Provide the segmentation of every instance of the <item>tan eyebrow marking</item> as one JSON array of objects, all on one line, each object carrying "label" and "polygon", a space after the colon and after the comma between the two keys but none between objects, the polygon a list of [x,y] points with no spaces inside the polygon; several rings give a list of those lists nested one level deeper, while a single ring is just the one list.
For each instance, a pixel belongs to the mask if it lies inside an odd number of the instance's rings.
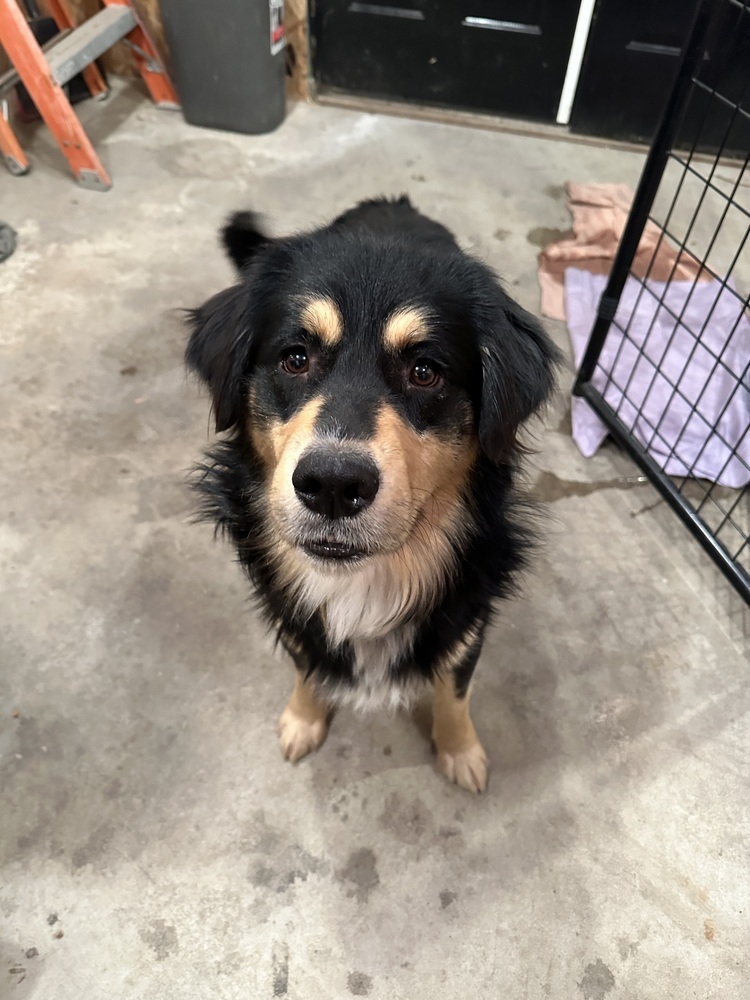
[{"label": "tan eyebrow marking", "polygon": [[427,325],[427,317],[425,311],[419,307],[405,307],[398,310],[389,317],[383,330],[383,342],[388,349],[398,352],[419,343],[426,338],[428,332]]},{"label": "tan eyebrow marking", "polygon": [[343,321],[337,305],[329,298],[321,297],[310,300],[305,304],[301,317],[302,325],[311,333],[315,335],[327,346],[335,346],[341,338],[343,333]]}]

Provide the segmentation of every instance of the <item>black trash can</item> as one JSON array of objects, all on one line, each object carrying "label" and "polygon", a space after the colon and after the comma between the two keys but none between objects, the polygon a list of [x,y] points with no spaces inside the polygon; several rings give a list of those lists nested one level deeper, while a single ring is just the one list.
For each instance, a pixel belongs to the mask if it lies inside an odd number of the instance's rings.
[{"label": "black trash can", "polygon": [[161,0],[162,15],[184,117],[190,124],[250,134],[271,132],[283,121],[285,114],[285,44],[283,0],[210,0]]}]

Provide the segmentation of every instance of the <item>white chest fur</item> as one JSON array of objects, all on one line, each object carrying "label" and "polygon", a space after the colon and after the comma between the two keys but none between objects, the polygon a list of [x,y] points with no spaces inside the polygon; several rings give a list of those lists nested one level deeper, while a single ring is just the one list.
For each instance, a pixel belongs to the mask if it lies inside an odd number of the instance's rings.
[{"label": "white chest fur", "polygon": [[413,680],[407,684],[396,682],[391,668],[411,652],[415,629],[411,626],[405,626],[378,639],[368,640],[356,639],[352,641],[354,656],[353,670],[356,684],[352,689],[342,688],[332,693],[338,704],[350,704],[356,709],[364,711],[381,708],[392,710],[409,706],[417,692],[418,686]]},{"label": "white chest fur", "polygon": [[349,704],[362,710],[386,707],[392,709],[408,705],[418,690],[418,683],[396,684],[391,668],[411,654],[416,626],[403,622],[412,607],[414,595],[405,590],[403,579],[394,575],[390,566],[375,562],[352,574],[325,574],[311,568],[299,582],[299,601],[309,611],[319,610],[323,615],[330,645],[333,651],[348,641],[354,653],[353,669],[355,686],[326,687],[325,693],[336,704]]}]

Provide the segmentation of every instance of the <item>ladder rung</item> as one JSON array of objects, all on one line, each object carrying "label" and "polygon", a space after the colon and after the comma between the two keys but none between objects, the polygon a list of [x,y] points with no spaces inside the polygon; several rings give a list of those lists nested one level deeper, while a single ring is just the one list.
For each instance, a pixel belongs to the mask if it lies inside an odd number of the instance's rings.
[{"label": "ladder rung", "polygon": [[[20,77],[16,70],[12,67],[0,76],[0,94],[2,94],[20,81]],[[46,53],[60,43],[63,39],[71,34],[73,29],[66,28],[61,31],[46,43],[41,46],[43,52]]]},{"label": "ladder rung", "polygon": [[91,18],[78,27],[50,52],[47,58],[51,74],[58,84],[63,85],[68,82],[82,70],[129,33],[137,24],[133,11],[129,6],[119,5],[108,5]]}]

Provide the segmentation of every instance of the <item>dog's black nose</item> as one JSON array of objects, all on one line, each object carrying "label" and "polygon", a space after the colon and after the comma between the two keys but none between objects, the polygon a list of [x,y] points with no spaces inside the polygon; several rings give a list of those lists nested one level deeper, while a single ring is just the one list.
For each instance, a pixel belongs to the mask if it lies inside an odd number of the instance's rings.
[{"label": "dog's black nose", "polygon": [[301,458],[292,476],[292,482],[299,499],[311,510],[332,519],[354,516],[370,505],[378,492],[380,482],[378,469],[372,460],[362,454],[321,451],[309,452]]}]

